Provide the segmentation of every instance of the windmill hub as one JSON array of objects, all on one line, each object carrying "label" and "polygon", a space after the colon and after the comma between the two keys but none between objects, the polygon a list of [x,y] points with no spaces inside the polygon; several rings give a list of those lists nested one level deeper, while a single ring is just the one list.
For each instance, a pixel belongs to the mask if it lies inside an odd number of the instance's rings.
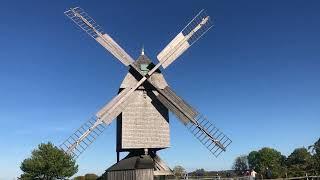
[{"label": "windmill hub", "polygon": [[[159,68],[165,69],[171,64],[204,34],[212,27],[211,19],[203,10],[157,55],[158,63],[154,65],[142,49],[141,54],[136,61],[129,55],[106,33],[102,29],[89,15],[80,8],[76,7],[70,9],[65,12],[67,16],[112,54],[121,62],[128,67],[128,72],[125,76],[121,84],[117,95],[91,118],[90,120],[86,122],[60,146],[65,152],[76,158],[95,140],[114,119],[116,119],[117,129],[116,141],[117,163],[110,167],[102,177],[103,179],[114,180],[120,179],[137,180],[150,180],[160,176],[172,175],[172,171],[160,158],[157,154],[157,151],[170,147],[169,111],[171,111],[204,146],[216,157],[220,155],[230,144],[231,140],[195,109],[189,104],[175,93],[167,83]],[[120,160],[120,152],[129,152],[126,157]]]}]

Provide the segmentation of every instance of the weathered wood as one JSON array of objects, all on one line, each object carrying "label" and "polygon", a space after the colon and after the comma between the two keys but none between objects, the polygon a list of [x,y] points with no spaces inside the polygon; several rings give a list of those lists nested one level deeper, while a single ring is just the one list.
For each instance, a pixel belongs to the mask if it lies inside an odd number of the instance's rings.
[{"label": "weathered wood", "polygon": [[[135,149],[142,149],[146,148],[150,149],[160,149],[170,147],[170,137],[169,120],[168,109],[152,94],[155,92],[155,88],[146,82],[136,89],[132,94],[134,101],[131,101],[117,118],[117,151],[123,151]],[[123,87],[125,90],[134,85],[141,79],[141,75],[132,70],[128,72],[120,87],[120,95]],[[160,71],[156,71],[149,79],[157,88],[162,89],[168,85]],[[151,66],[151,60],[145,55],[141,55],[135,63],[136,66],[144,65]]]},{"label": "weathered wood", "polygon": [[[153,170],[154,169],[135,169],[137,170],[133,170],[115,171],[107,172],[107,180],[152,180],[154,179]],[[105,179],[104,177],[103,179]]]},{"label": "weathered wood", "polygon": [[184,124],[186,124],[193,120],[199,113],[181,98],[168,86],[162,90],[158,90],[162,92],[158,93],[155,93],[160,102],[176,115]]},{"label": "weathered wood", "polygon": [[104,32],[100,26],[85,12],[81,9],[81,8],[77,7],[66,11],[65,14],[68,17],[73,21],[82,29],[87,33],[118,59],[125,65],[127,66],[134,62],[130,55],[127,54],[110,36]]},{"label": "weathered wood", "polygon": [[117,145],[118,151],[122,151],[127,149],[156,148],[156,149],[165,148],[170,146],[170,139],[169,118],[168,111],[166,107],[155,98],[149,96],[149,92],[142,90],[136,90],[133,94],[135,101],[130,103],[118,117],[118,131],[117,135],[122,136],[117,138]]},{"label": "weathered wood", "polygon": [[101,177],[102,179],[115,180],[121,179],[136,180],[147,180],[157,178],[161,176],[172,176],[173,174],[172,170],[165,164],[155,152],[151,152],[146,156],[142,150],[133,150],[124,158],[107,169],[105,173]]}]

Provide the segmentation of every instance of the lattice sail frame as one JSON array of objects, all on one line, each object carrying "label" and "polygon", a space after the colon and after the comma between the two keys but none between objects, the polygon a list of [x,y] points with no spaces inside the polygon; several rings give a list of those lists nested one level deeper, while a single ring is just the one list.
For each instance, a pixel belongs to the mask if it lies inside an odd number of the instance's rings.
[{"label": "lattice sail frame", "polygon": [[[74,158],[78,158],[80,154],[84,152],[93,142],[98,136],[102,134],[105,129],[106,129],[107,125],[103,123],[101,123],[96,126],[94,124],[98,121],[97,117],[92,117],[86,122],[70,136],[60,145],[60,149],[61,149],[66,153],[70,155]],[[89,134],[83,139],[80,142],[79,139],[89,130],[91,130]],[[91,128],[94,127],[95,126],[95,128]]]},{"label": "lattice sail frame", "polygon": [[172,63],[184,52],[190,47],[209,30],[213,25],[211,19],[204,10],[201,10],[187,25],[157,56],[157,58],[161,63],[162,61],[162,66],[164,69],[166,68]]},{"label": "lattice sail frame", "polygon": [[66,11],[65,10],[65,15],[69,18],[82,29],[88,34],[105,48],[118,59],[125,65],[127,66],[134,62],[134,61],[131,56],[126,53],[108,34],[104,32],[100,25],[99,25],[82,9],[78,7],[74,8],[72,8]]},{"label": "lattice sail frame", "polygon": [[87,148],[103,131],[106,127],[110,125],[113,120],[125,109],[128,103],[134,102],[135,96],[129,96],[126,100],[119,104],[115,107],[114,105],[125,95],[126,95],[129,89],[124,89],[100,110],[96,114],[96,115],[85,123],[70,136],[60,147],[66,153],[71,155],[76,158],[83,152],[87,149]]},{"label": "lattice sail frame", "polygon": [[226,148],[232,143],[231,139],[230,139],[215,126],[205,117],[203,115],[199,115],[195,118],[197,122],[197,123],[190,122],[186,124],[186,125],[189,130],[215,157],[217,157],[224,151],[226,151]]},{"label": "lattice sail frame", "polygon": [[[201,38],[203,34],[204,34],[214,26],[213,23],[212,19],[203,8],[189,23],[185,26],[181,32],[184,36],[188,36],[193,30],[195,32],[193,33],[192,33],[191,37],[187,40],[190,45],[193,45],[197,40]],[[201,22],[201,28],[200,28],[195,31],[195,29]]]},{"label": "lattice sail frame", "polygon": [[[101,27],[101,26],[92,19],[83,9],[79,7],[74,7],[76,8],[71,8],[63,13],[78,25],[78,26],[86,32],[93,38],[95,39],[95,38],[99,37],[99,35],[98,33],[102,34],[106,34],[105,33]],[[77,15],[77,13],[83,17],[88,22],[87,24],[83,21],[81,17]],[[91,24],[91,28],[90,26]]]}]

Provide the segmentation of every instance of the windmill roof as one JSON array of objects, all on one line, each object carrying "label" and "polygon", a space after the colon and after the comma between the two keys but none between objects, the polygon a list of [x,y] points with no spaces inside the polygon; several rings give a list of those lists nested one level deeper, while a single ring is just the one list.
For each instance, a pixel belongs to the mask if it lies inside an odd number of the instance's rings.
[{"label": "windmill roof", "polygon": [[141,64],[148,64],[152,63],[152,62],[149,57],[144,54],[141,54],[138,58],[134,63],[136,66],[140,67]]},{"label": "windmill roof", "polygon": [[143,155],[139,156],[127,157],[126,158],[120,161],[109,168],[105,171],[113,171],[126,170],[143,169],[153,169],[154,167],[154,162],[152,158],[148,155]]},{"label": "windmill roof", "polygon": [[[157,70],[156,72],[151,75],[150,80],[156,86],[161,89],[163,89],[168,85],[162,74],[160,70]],[[134,71],[130,69],[129,71],[122,82],[120,86],[120,89],[131,87],[137,83],[138,82],[135,76],[135,75]],[[149,65],[148,69],[152,69],[152,68],[154,65],[150,59],[149,57],[142,53],[134,63],[136,66],[140,68],[140,65],[143,64],[147,64]]]}]

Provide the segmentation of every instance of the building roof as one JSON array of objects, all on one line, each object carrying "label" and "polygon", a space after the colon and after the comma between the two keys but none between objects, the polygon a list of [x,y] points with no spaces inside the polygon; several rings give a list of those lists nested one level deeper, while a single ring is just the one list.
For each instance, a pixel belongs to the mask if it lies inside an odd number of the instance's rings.
[{"label": "building roof", "polygon": [[131,152],[123,159],[106,170],[106,173],[113,171],[123,171],[127,170],[146,169],[153,169],[154,171],[154,175],[173,175],[172,171],[159,156],[152,152],[151,151],[149,155],[141,155],[141,151],[140,154],[137,150],[137,152]]},{"label": "building roof", "polygon": [[[130,69],[129,70],[129,71],[122,82],[120,86],[120,89],[131,87],[137,83],[138,82],[136,78],[137,78],[137,75],[135,75],[134,70]],[[168,85],[162,74],[160,70],[157,70],[155,73],[154,72],[150,78],[150,81],[153,82],[154,85],[161,89],[163,89]],[[152,69],[154,66],[154,65],[150,59],[149,58],[149,57],[142,53],[134,63],[138,68],[140,68],[142,64],[148,64],[148,69]],[[142,88],[144,88],[143,85]]]},{"label": "building roof", "polygon": [[150,155],[142,155],[138,156],[128,156],[114,165],[107,169],[107,171],[115,171],[126,170],[145,169],[153,169],[154,167],[154,162]]},{"label": "building roof", "polygon": [[152,62],[148,56],[144,54],[141,54],[138,58],[134,63],[137,67],[140,67],[141,64],[148,64],[152,63]]}]

